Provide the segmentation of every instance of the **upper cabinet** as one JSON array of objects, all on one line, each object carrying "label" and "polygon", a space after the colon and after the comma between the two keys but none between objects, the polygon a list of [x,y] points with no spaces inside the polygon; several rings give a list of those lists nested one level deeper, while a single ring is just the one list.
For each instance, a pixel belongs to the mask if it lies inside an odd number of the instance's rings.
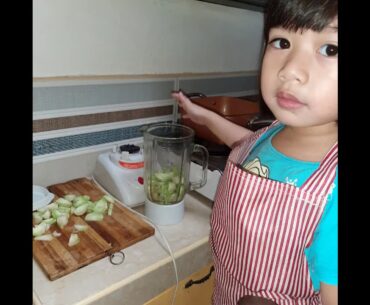
[{"label": "upper cabinet", "polygon": [[222,5],[239,8],[244,9],[259,11],[263,11],[268,1],[269,0],[197,0],[199,1],[212,3]]}]

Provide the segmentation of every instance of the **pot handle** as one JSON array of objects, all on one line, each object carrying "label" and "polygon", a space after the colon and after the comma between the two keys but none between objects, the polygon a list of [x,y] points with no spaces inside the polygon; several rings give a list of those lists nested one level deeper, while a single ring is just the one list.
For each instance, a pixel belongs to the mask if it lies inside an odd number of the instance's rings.
[{"label": "pot handle", "polygon": [[202,155],[202,165],[201,163],[202,169],[202,179],[198,181],[195,182],[191,182],[190,180],[190,190],[194,190],[202,187],[206,184],[207,180],[208,161],[209,155],[208,150],[203,146],[198,144],[194,144],[193,153],[196,152],[200,152]]},{"label": "pot handle", "polygon": [[177,92],[177,90],[174,90],[171,92],[176,93],[182,92],[186,97],[190,99],[194,97],[200,98],[204,98],[208,97],[204,94],[199,92],[198,94],[198,92],[192,93],[187,93],[181,89],[180,88]]},{"label": "pot handle", "polygon": [[186,94],[183,92],[186,96],[187,97],[190,99],[195,97],[198,98],[206,98],[207,96],[205,94],[201,93],[192,93]]}]

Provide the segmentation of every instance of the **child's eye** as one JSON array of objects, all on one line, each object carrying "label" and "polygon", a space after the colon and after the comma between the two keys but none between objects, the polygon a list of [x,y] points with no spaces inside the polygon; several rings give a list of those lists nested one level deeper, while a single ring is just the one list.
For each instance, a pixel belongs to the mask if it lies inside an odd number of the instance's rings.
[{"label": "child's eye", "polygon": [[291,46],[290,45],[289,41],[283,38],[275,38],[277,39],[273,39],[270,43],[272,46],[278,49],[287,49]]},{"label": "child's eye", "polygon": [[321,46],[319,50],[320,54],[321,54],[327,57],[332,57],[337,55],[338,53],[338,46],[333,45],[329,44],[328,44]]}]

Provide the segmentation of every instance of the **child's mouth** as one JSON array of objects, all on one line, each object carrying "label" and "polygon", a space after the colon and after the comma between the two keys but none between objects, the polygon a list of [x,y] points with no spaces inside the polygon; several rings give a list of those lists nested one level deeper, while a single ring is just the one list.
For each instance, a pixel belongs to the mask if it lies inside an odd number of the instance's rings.
[{"label": "child's mouth", "polygon": [[287,109],[297,109],[304,106],[305,105],[301,102],[294,96],[288,93],[282,92],[278,92],[277,97],[277,102],[280,107]]}]

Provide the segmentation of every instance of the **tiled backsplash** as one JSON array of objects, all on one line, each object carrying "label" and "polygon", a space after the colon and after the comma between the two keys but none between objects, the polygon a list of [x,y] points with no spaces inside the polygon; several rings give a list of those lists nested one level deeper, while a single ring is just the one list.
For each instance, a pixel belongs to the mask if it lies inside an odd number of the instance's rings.
[{"label": "tiled backsplash", "polygon": [[73,116],[44,119],[35,120],[33,124],[33,132],[42,132],[52,130],[62,129],[108,123],[118,122],[122,121],[138,119],[168,115],[172,115],[173,110],[173,106],[172,105],[168,106],[165,106],[149,108],[135,109],[92,114],[78,115]]},{"label": "tiled backsplash", "polygon": [[258,78],[256,74],[251,75],[237,76],[224,77],[208,78],[201,78],[193,79],[195,78],[180,79],[179,83],[179,87],[186,92],[200,92],[206,95],[226,95],[235,94],[239,92],[249,91],[256,91],[258,87]]},{"label": "tiled backsplash", "polygon": [[113,105],[121,105],[138,102],[143,102],[157,100],[165,100],[169,98],[169,93],[173,88],[175,84],[175,80],[158,80],[146,81],[123,80],[119,83],[109,83],[107,80],[100,84],[96,82],[81,84],[76,80],[75,86],[69,82],[69,85],[64,85],[63,82],[44,84],[36,84],[33,91],[33,101],[34,111],[56,110],[87,107]]},{"label": "tiled backsplash", "polygon": [[140,128],[143,127],[139,125],[134,127],[114,129],[89,133],[58,137],[49,139],[43,140],[34,141],[33,146],[33,150],[34,156],[45,154],[49,154],[66,150],[71,150],[79,148],[119,141],[123,139],[128,139],[141,137],[141,133]]},{"label": "tiled backsplash", "polygon": [[187,92],[201,92],[207,95],[243,96],[258,93],[258,76],[256,72],[231,75],[193,76],[183,77],[143,79],[81,80],[63,80],[35,81],[33,92],[33,150],[34,162],[40,162],[54,158],[78,152],[82,155],[84,147],[90,151],[100,148],[103,144],[108,145],[137,139],[142,136],[140,128],[145,125],[167,121],[175,121],[177,117],[177,104],[171,99],[170,92],[180,88]]}]

